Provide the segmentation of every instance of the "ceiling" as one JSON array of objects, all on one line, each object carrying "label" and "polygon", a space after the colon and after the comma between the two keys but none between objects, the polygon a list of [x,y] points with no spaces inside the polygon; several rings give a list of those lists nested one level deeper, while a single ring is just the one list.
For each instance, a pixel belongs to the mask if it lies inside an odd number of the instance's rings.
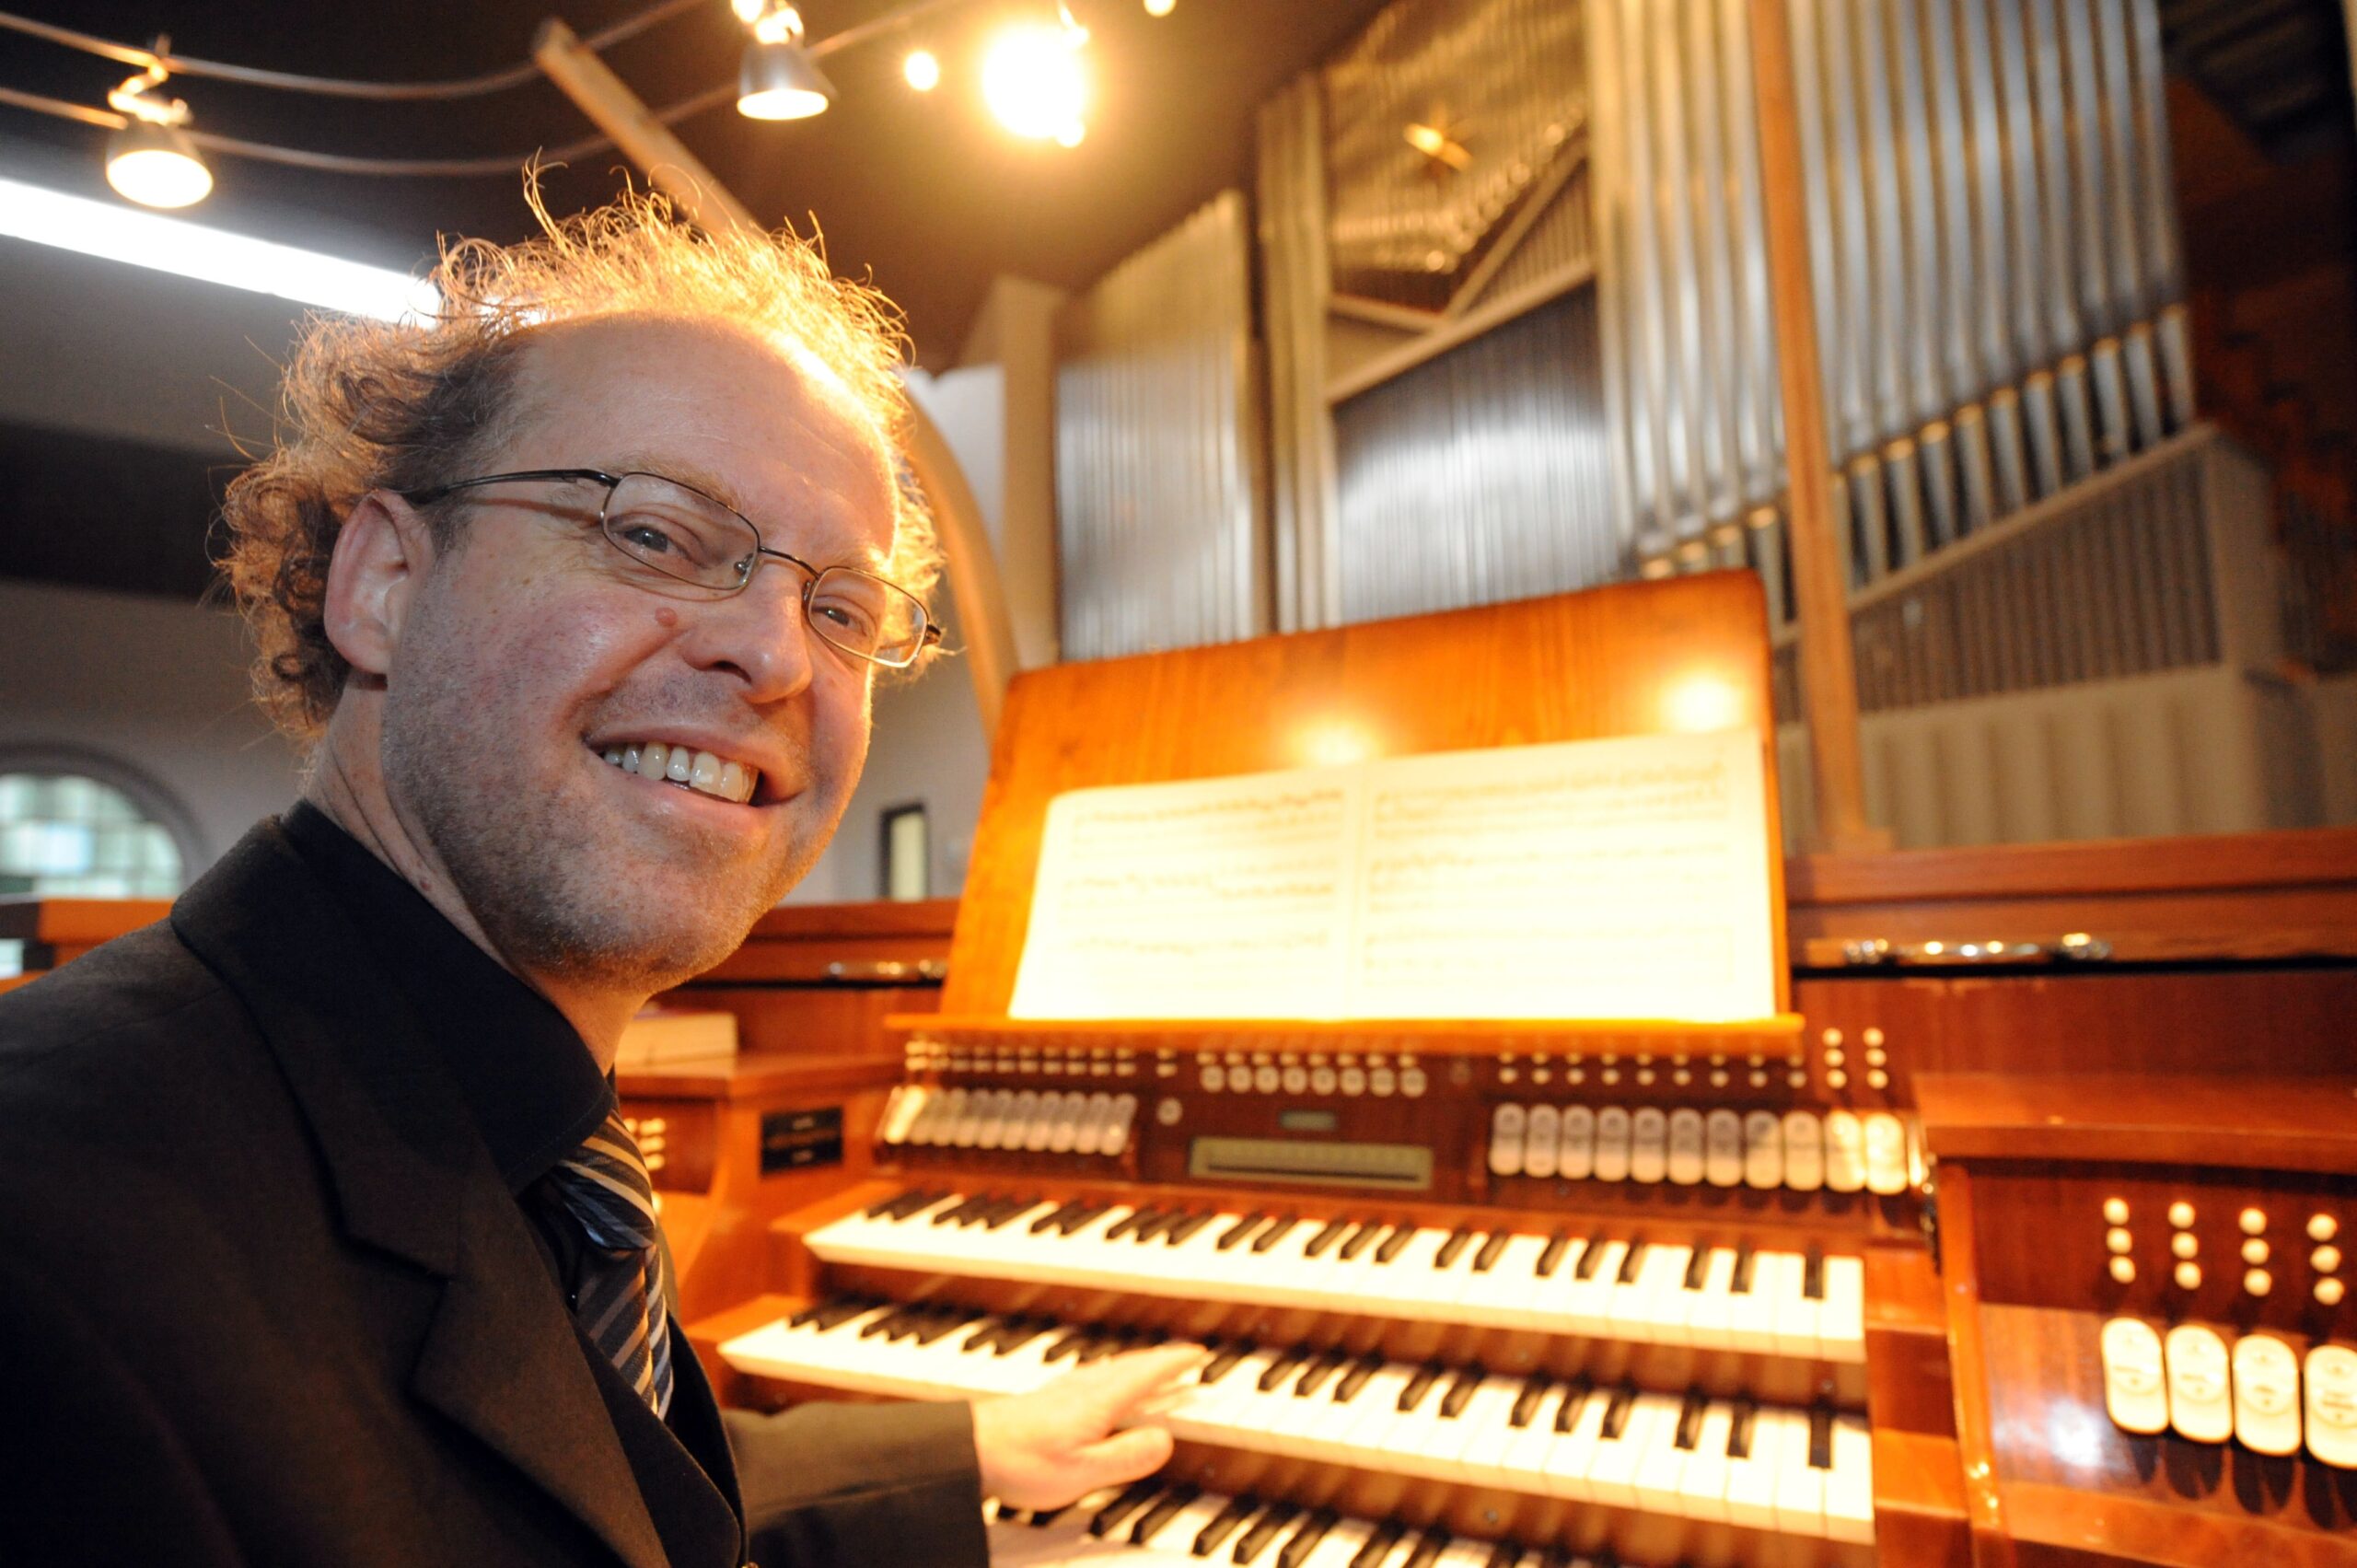
[{"label": "ceiling", "polygon": [[[1046,0],[961,0],[913,28],[829,58],[838,103],[816,121],[763,125],[721,107],[677,123],[681,140],[761,217],[820,229],[837,272],[868,277],[902,306],[920,364],[952,364],[993,277],[1005,273],[1064,287],[1082,287],[1224,188],[1250,184],[1254,110],[1282,82],[1332,52],[1380,8],[1383,0],[1179,0],[1170,17],[1150,18],[1137,0],[1069,0],[1088,29],[1097,95],[1080,147],[1018,142],[990,122],[972,82],[983,39],[1015,16],[1051,14]],[[199,499],[232,471],[226,430],[263,435],[273,359],[286,346],[295,312],[281,303],[0,239],[0,533],[7,575],[192,597],[206,582]],[[321,6],[313,0],[0,0],[16,13],[135,44],[165,32],[178,53],[279,70],[386,80],[467,76],[522,61],[552,0],[425,0]],[[318,173],[215,156],[216,190],[192,218],[399,268],[421,266],[441,234],[517,239],[531,230],[518,178],[388,179]],[[317,150],[384,157],[522,157],[594,132],[561,93],[540,80],[489,98],[425,104],[343,101],[182,76],[171,85],[208,132]],[[611,68],[657,110],[733,78],[743,33],[723,0],[713,0],[609,50]],[[0,105],[0,174],[102,197],[101,132]],[[0,35],[0,86],[96,106],[125,66],[7,32]],[[550,173],[545,192],[559,213],[593,205],[620,189],[625,160],[610,149]],[[885,0],[804,0],[815,41],[894,10]],[[585,36],[642,8],[641,0],[580,0],[557,15]],[[943,60],[942,87],[919,97],[900,80],[900,56],[920,41]]]}]

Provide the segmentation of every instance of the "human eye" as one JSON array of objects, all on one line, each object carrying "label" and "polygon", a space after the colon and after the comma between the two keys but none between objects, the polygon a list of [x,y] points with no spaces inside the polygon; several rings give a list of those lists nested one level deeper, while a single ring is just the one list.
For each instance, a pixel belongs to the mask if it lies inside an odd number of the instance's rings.
[{"label": "human eye", "polygon": [[884,621],[881,589],[845,574],[830,573],[814,587],[808,613],[827,630],[841,634],[839,639],[863,648],[876,646]]}]

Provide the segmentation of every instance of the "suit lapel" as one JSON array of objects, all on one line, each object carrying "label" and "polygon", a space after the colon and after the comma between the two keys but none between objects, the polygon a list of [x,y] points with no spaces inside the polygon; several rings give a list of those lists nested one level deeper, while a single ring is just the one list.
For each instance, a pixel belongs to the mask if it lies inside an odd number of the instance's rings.
[{"label": "suit lapel", "polygon": [[584,1521],[632,1568],[664,1568],[667,1557],[610,1415],[523,1216],[473,1130],[459,1093],[422,1037],[422,1027],[345,915],[271,824],[257,828],[175,904],[170,920],[181,939],[241,997],[311,1125],[347,1235],[443,1278],[444,1287],[411,1376],[414,1395],[486,1444]]}]

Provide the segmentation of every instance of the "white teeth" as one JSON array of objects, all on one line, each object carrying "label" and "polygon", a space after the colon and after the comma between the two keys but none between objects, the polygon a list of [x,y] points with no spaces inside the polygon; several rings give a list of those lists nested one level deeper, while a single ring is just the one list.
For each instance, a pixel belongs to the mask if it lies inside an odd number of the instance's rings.
[{"label": "white teeth", "polygon": [[606,761],[627,772],[676,783],[718,798],[741,803],[749,801],[759,783],[759,771],[711,752],[661,742],[644,742],[606,748],[601,754]]}]

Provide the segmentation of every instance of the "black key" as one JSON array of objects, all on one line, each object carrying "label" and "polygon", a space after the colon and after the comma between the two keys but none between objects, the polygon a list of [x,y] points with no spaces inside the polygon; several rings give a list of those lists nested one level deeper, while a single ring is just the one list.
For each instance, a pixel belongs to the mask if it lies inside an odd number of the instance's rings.
[{"label": "black key", "polygon": [[1536,1264],[1535,1272],[1538,1278],[1551,1278],[1559,1268],[1572,1240],[1566,1234],[1558,1232],[1554,1235],[1541,1253]]},{"label": "black key", "polygon": [[1604,1243],[1597,1239],[1591,1239],[1584,1250],[1573,1271],[1574,1281],[1585,1282],[1593,1279],[1600,1264],[1605,1248]]},{"label": "black key", "polygon": [[1043,1363],[1051,1364],[1078,1354],[1094,1331],[1085,1327],[1077,1327],[1069,1330],[1055,1342],[1043,1354]]},{"label": "black key", "polygon": [[818,1321],[831,1302],[815,1302],[792,1315],[787,1321],[789,1329],[803,1327]]},{"label": "black key", "polygon": [[860,1339],[869,1339],[881,1335],[894,1335],[901,1324],[915,1314],[916,1308],[903,1306],[864,1325],[859,1333]]},{"label": "black key", "polygon": [[1249,1493],[1230,1497],[1214,1516],[1199,1532],[1190,1547],[1191,1554],[1200,1557],[1208,1557],[1260,1507],[1260,1500]]},{"label": "black key", "polygon": [[1011,1197],[995,1212],[983,1219],[985,1229],[996,1230],[1021,1214],[1035,1207],[1039,1201],[1036,1196],[1027,1197]]},{"label": "black key", "polygon": [[1305,1245],[1304,1257],[1311,1259],[1318,1258],[1337,1242],[1351,1226],[1351,1222],[1345,1219],[1335,1219],[1328,1223]]},{"label": "black key", "polygon": [[1279,1551],[1272,1568],[1295,1568],[1315,1550],[1340,1521],[1340,1515],[1331,1508],[1323,1508],[1309,1516]]},{"label": "black key", "polygon": [[1257,1254],[1265,1254],[1301,1223],[1298,1215],[1288,1215],[1278,1219],[1251,1241],[1249,1249]]},{"label": "black key", "polygon": [[981,1201],[979,1197],[970,1196],[934,1214],[930,1222],[936,1226],[956,1223],[962,1224],[962,1216]]},{"label": "black key", "polygon": [[1727,1457],[1732,1459],[1747,1459],[1750,1453],[1757,1407],[1750,1400],[1739,1398],[1735,1401],[1726,1451]]},{"label": "black key", "polygon": [[1688,1291],[1698,1291],[1703,1288],[1707,1279],[1711,1249],[1697,1245],[1693,1251],[1682,1281],[1682,1288]]},{"label": "black key", "polygon": [[1338,1260],[1344,1261],[1353,1261],[1382,1232],[1384,1227],[1381,1222],[1366,1222],[1359,1226],[1341,1245],[1337,1252]]},{"label": "black key", "polygon": [[1131,1529],[1130,1539],[1133,1544],[1144,1545],[1174,1516],[1190,1505],[1200,1494],[1200,1488],[1191,1483],[1182,1483],[1174,1487],[1155,1501],[1137,1520]]},{"label": "black key", "polygon": [[1387,1264],[1395,1260],[1412,1238],[1415,1227],[1406,1225],[1395,1226],[1376,1250],[1376,1263]]},{"label": "black key", "polygon": [[1679,1450],[1691,1451],[1695,1448],[1701,1425],[1708,1407],[1708,1400],[1699,1389],[1690,1389],[1685,1397],[1674,1437],[1674,1446]]},{"label": "black key", "polygon": [[1085,1365],[1113,1353],[1121,1342],[1122,1330],[1099,1328],[1092,1330],[1080,1346],[1074,1360],[1075,1365]]},{"label": "black key", "polygon": [[1575,1377],[1568,1383],[1553,1426],[1558,1434],[1569,1434],[1573,1428],[1581,1412],[1592,1391],[1591,1384],[1584,1377]]},{"label": "black key", "polygon": [[1311,1361],[1296,1382],[1292,1391],[1295,1398],[1306,1398],[1313,1395],[1345,1365],[1348,1359],[1344,1352],[1339,1349],[1329,1349]]},{"label": "black key", "polygon": [[1745,1295],[1751,1291],[1756,1256],[1748,1245],[1738,1245],[1730,1286],[1731,1294]]},{"label": "black key", "polygon": [[1376,1527],[1353,1557],[1347,1568],[1376,1568],[1387,1560],[1405,1533],[1405,1527],[1396,1521],[1387,1521]]},{"label": "black key", "polygon": [[1270,1504],[1237,1540],[1230,1560],[1237,1564],[1251,1564],[1282,1530],[1302,1513],[1300,1506],[1288,1503],[1280,1502]]},{"label": "black key", "polygon": [[1452,1265],[1470,1242],[1473,1234],[1469,1228],[1459,1227],[1450,1234],[1438,1249],[1434,1257],[1434,1265],[1436,1270],[1445,1270]]},{"label": "black key", "polygon": [[1056,1225],[1083,1205],[1081,1200],[1070,1200],[1048,1214],[1039,1216],[1032,1221],[1028,1228],[1029,1234],[1039,1235]]},{"label": "black key", "polygon": [[1448,1532],[1436,1526],[1426,1530],[1414,1549],[1402,1564],[1400,1568],[1430,1568],[1450,1543],[1452,1539]]},{"label": "black key", "polygon": [[1397,1407],[1399,1412],[1412,1412],[1445,1373],[1445,1369],[1436,1363],[1428,1363],[1414,1374],[1402,1390]]},{"label": "black key", "polygon": [[1111,1205],[1100,1203],[1084,1203],[1057,1224],[1056,1227],[1060,1235],[1067,1237],[1085,1227],[1109,1211]]},{"label": "black key", "polygon": [[1054,1326],[1051,1321],[1040,1319],[1023,1320],[1019,1318],[998,1336],[993,1346],[993,1354],[1003,1357],[1035,1341],[1051,1330]]},{"label": "black key", "polygon": [[1606,1409],[1599,1435],[1602,1441],[1616,1441],[1620,1437],[1638,1396],[1633,1385],[1623,1384],[1613,1392]]},{"label": "black key", "polygon": [[1132,1232],[1131,1239],[1140,1245],[1150,1243],[1177,1225],[1190,1217],[1190,1212],[1179,1209],[1170,1209],[1159,1212],[1149,1220],[1139,1225]]},{"label": "black key", "polygon": [[1631,1242],[1623,1257],[1616,1276],[1617,1283],[1624,1285],[1635,1283],[1648,1244],[1641,1238]]},{"label": "black key", "polygon": [[975,1320],[976,1315],[960,1308],[952,1307],[938,1313],[914,1332],[915,1342],[920,1346],[928,1346]]},{"label": "black key", "polygon": [[1086,1533],[1093,1537],[1104,1538],[1144,1506],[1162,1490],[1164,1483],[1154,1478],[1147,1478],[1130,1484],[1114,1499],[1092,1516]]},{"label": "black key", "polygon": [[1004,1325],[1000,1323],[985,1323],[974,1330],[958,1347],[960,1353],[977,1353],[993,1342]]},{"label": "black key", "polygon": [[1258,1389],[1263,1393],[1271,1391],[1281,1385],[1287,1376],[1297,1371],[1310,1358],[1306,1347],[1296,1346],[1283,1352],[1260,1374],[1257,1383]]},{"label": "black key", "polygon": [[1805,1299],[1819,1301],[1825,1300],[1825,1261],[1821,1249],[1812,1244],[1805,1252],[1803,1290]]},{"label": "black key", "polygon": [[1051,1509],[1033,1510],[1027,1523],[1032,1527],[1037,1528],[1045,1527],[1068,1511],[1070,1505]]},{"label": "black key", "polygon": [[1530,1375],[1512,1408],[1509,1418],[1510,1428],[1518,1430],[1527,1428],[1535,1417],[1547,1393],[1552,1386],[1552,1379],[1544,1372]]},{"label": "black key", "polygon": [[1463,1369],[1445,1395],[1440,1405],[1441,1419],[1455,1419],[1462,1414],[1469,1400],[1485,1377],[1484,1370],[1477,1365]]},{"label": "black key", "polygon": [[1511,1232],[1502,1230],[1492,1235],[1476,1255],[1472,1267],[1474,1273],[1485,1273],[1494,1265],[1512,1237]]},{"label": "black key", "polygon": [[816,1326],[822,1331],[830,1331],[853,1320],[882,1304],[871,1298],[840,1298],[823,1307],[816,1320]]},{"label": "black key", "polygon": [[1560,1546],[1549,1546],[1541,1554],[1538,1568],[1571,1568],[1572,1559],[1568,1550]]},{"label": "black key", "polygon": [[1242,1341],[1217,1350],[1200,1373],[1199,1381],[1204,1385],[1215,1383],[1249,1353],[1250,1346]]},{"label": "black key", "polygon": [[1220,1216],[1213,1211],[1203,1211],[1190,1216],[1165,1233],[1167,1242],[1173,1247],[1183,1245]]},{"label": "black key", "polygon": [[1526,1553],[1525,1550],[1519,1543],[1508,1540],[1502,1540],[1496,1544],[1485,1563],[1485,1568],[1517,1568]]},{"label": "black key", "polygon": [[1231,1250],[1267,1221],[1268,1216],[1263,1214],[1255,1213],[1242,1217],[1222,1234],[1215,1243],[1216,1249],[1223,1251]]},{"label": "black key", "polygon": [[968,1228],[981,1223],[986,1217],[997,1212],[1005,1200],[1004,1194],[986,1194],[960,1206],[956,1223],[959,1228]]},{"label": "black key", "polygon": [[1163,1211],[1143,1208],[1134,1210],[1108,1227],[1101,1239],[1107,1241],[1118,1240],[1138,1229],[1142,1225],[1159,1216]]},{"label": "black key", "polygon": [[1379,1354],[1371,1353],[1351,1365],[1336,1384],[1334,1397],[1335,1402],[1350,1402],[1374,1374],[1381,1369],[1385,1363]]},{"label": "black key", "polygon": [[1830,1448],[1832,1423],[1832,1411],[1829,1406],[1818,1404],[1810,1411],[1808,1463],[1813,1469],[1827,1470],[1831,1469]]},{"label": "black key", "polygon": [[890,1219],[896,1223],[906,1220],[935,1205],[950,1195],[942,1190],[920,1189],[904,1192],[888,1212]]},{"label": "black key", "polygon": [[893,1212],[899,1205],[906,1201],[910,1194],[905,1191],[887,1196],[864,1210],[864,1217],[871,1220],[883,1218]]}]

